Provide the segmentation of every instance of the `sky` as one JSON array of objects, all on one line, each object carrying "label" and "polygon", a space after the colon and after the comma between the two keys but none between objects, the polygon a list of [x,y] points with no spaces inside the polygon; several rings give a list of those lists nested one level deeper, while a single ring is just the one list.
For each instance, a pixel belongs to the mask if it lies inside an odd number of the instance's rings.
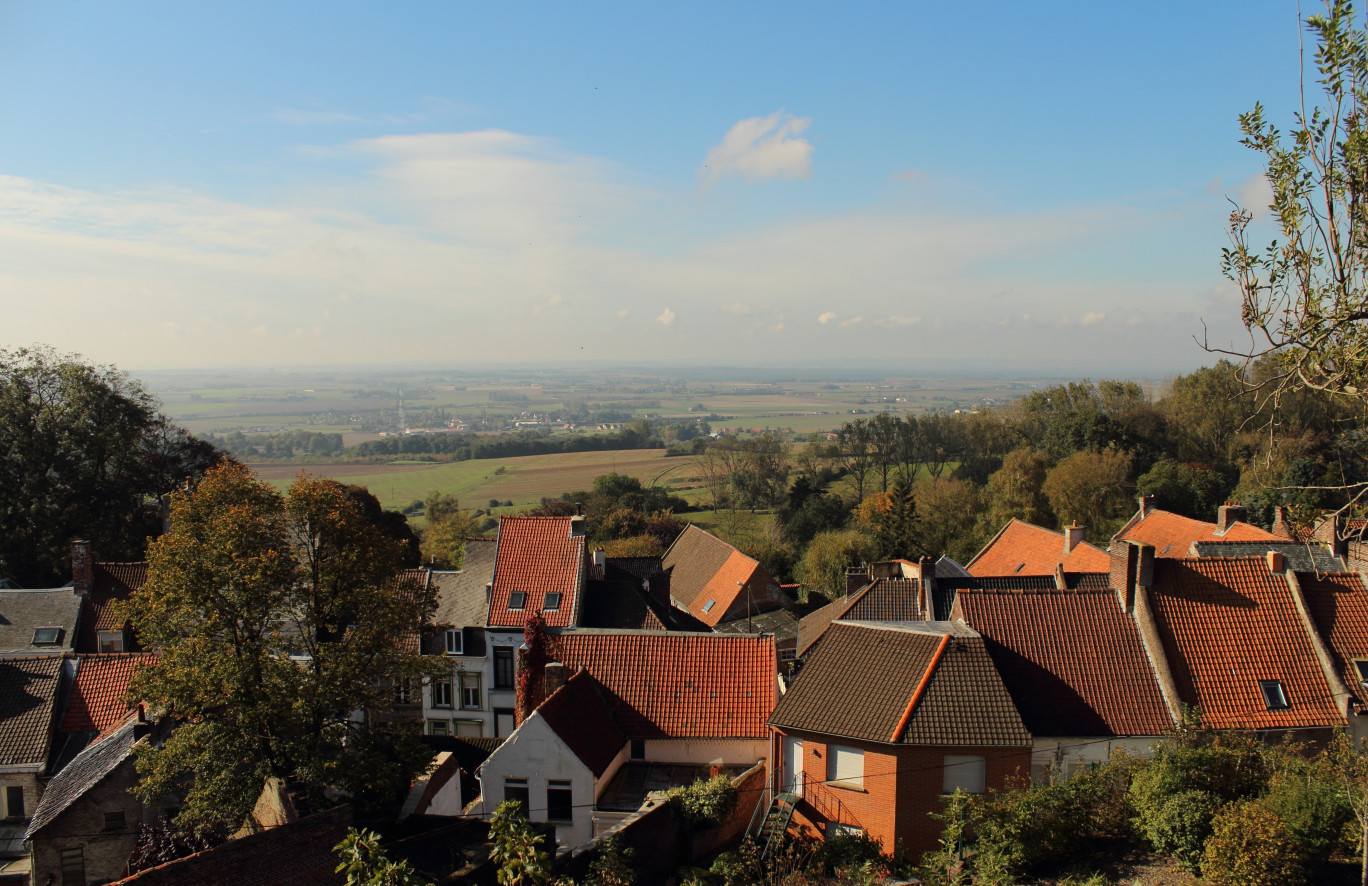
[{"label": "sky", "polygon": [[387,364],[884,365],[909,372],[1182,372],[1214,361],[1193,339],[1240,344],[1239,299],[1218,268],[1231,199],[1259,210],[1269,199],[1258,156],[1239,145],[1238,115],[1260,101],[1285,129],[1298,102],[1299,34],[1296,2],[781,3],[161,3],[0,2],[0,349],[42,344],[129,369]]}]

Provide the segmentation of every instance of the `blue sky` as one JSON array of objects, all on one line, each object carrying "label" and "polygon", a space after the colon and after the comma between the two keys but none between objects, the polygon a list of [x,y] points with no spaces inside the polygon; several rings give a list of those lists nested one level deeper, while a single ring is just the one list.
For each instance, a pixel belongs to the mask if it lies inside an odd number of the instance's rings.
[{"label": "blue sky", "polygon": [[1237,114],[1261,99],[1279,124],[1289,124],[1296,97],[1298,27],[1294,2],[766,4],[369,3],[101,4],[0,2],[0,312],[0,348],[41,342],[130,368],[407,362],[884,363],[911,371],[1177,372],[1211,361],[1191,340],[1207,324],[1225,343],[1238,333],[1238,302],[1217,268],[1229,197],[1263,203],[1258,158],[1238,145]]}]

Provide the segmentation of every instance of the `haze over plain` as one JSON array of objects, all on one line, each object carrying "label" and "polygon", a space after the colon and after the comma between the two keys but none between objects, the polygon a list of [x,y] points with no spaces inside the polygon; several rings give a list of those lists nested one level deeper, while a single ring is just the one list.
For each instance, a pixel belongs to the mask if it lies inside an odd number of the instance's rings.
[{"label": "haze over plain", "polygon": [[1298,23],[1294,2],[764,5],[236,3],[232,5],[5,3],[0,16],[0,348],[42,342],[129,368],[405,363],[881,364],[928,370],[1167,374],[1211,361],[1193,342],[1205,319],[1216,344],[1241,336],[1237,296],[1218,271],[1229,197],[1256,208],[1268,202],[1257,156],[1238,145],[1237,115],[1261,99],[1283,125],[1295,109]]}]

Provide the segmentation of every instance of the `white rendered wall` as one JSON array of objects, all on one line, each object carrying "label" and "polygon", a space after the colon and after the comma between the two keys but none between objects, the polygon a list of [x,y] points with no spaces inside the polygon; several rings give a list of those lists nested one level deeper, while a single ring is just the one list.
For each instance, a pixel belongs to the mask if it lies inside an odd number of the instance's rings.
[{"label": "white rendered wall", "polygon": [[1135,757],[1150,757],[1161,738],[1157,737],[1093,738],[1080,737],[1076,738],[1038,737],[1033,740],[1031,763],[1031,775],[1034,780],[1042,780],[1053,765],[1061,774],[1067,776],[1071,767],[1107,762],[1118,749]]},{"label": "white rendered wall", "polygon": [[478,768],[484,813],[492,813],[504,799],[505,778],[526,778],[529,792],[528,820],[542,822],[547,820],[547,781],[552,780],[568,780],[571,784],[574,820],[570,825],[557,824],[557,840],[561,846],[573,847],[589,841],[593,835],[592,817],[595,794],[595,781],[592,773],[549,727],[539,713],[535,712]]},{"label": "white rendered wall", "polygon": [[734,766],[740,765],[748,767],[768,756],[770,740],[766,737],[755,739],[646,740],[644,761],[649,762],[707,765],[718,759],[722,760],[723,765]]}]

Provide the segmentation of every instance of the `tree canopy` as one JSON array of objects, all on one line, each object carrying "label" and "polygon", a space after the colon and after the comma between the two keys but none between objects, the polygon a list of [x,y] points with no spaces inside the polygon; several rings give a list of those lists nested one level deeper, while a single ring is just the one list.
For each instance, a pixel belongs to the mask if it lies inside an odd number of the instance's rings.
[{"label": "tree canopy", "polygon": [[213,445],[196,439],[157,412],[155,399],[135,380],[111,366],[93,365],[74,355],[62,355],[44,347],[0,352],[0,537],[0,577],[7,576],[28,587],[56,586],[70,576],[70,542],[77,537],[89,539],[103,558],[141,560],[148,536],[160,531],[159,497],[219,461],[223,456]]},{"label": "tree canopy", "polygon": [[384,732],[375,719],[390,707],[396,687],[423,674],[417,631],[433,604],[420,584],[400,581],[405,544],[386,537],[342,484],[301,476],[283,496],[238,465],[225,465],[208,471],[193,490],[173,496],[170,531],[150,544],[148,579],[126,608],[143,645],[160,656],[155,665],[140,670],[131,692],[179,724],[165,743],[139,751],[140,795],[151,799],[189,786],[178,824],[198,831],[239,824],[252,807],[267,777],[280,777],[302,785],[316,803],[330,792],[385,799],[427,761],[412,740]]}]

